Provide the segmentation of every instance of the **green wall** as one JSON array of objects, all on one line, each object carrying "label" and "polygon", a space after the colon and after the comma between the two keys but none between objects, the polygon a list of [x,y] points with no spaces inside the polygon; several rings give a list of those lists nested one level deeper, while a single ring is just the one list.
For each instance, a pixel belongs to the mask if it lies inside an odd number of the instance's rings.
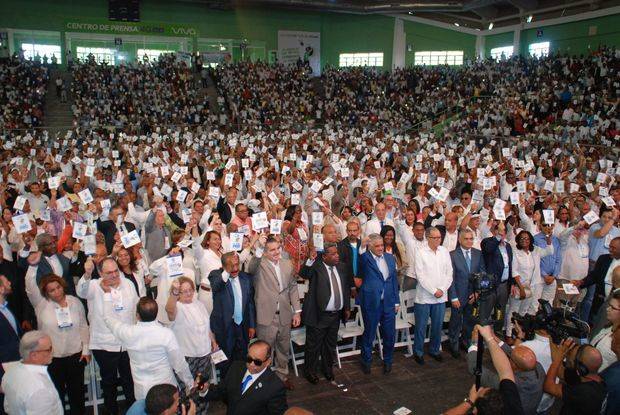
[{"label": "green wall", "polygon": [[[577,54],[585,54],[592,50],[596,50],[599,45],[620,46],[620,14],[598,18],[552,26],[542,27],[543,35],[537,38],[537,29],[530,29],[522,31],[521,36],[521,54],[528,54],[528,45],[531,43],[549,41],[552,52],[558,51],[562,53]],[[596,35],[590,37],[589,32],[589,26],[596,26]]]},{"label": "green wall", "polygon": [[513,45],[514,32],[507,32],[503,33],[485,36],[485,47],[484,45],[485,52],[485,56],[489,56],[491,49],[498,47],[502,47],[509,46]]},{"label": "green wall", "polygon": [[423,24],[406,20],[404,20],[404,29],[406,36],[406,45],[412,45],[412,50],[410,53],[406,48],[405,57],[405,62],[407,66],[413,65],[414,61],[414,55],[416,51],[434,51],[463,50],[465,59],[470,58],[475,58],[475,52],[476,36],[451,30]]},{"label": "green wall", "polygon": [[[196,29],[200,38],[232,39],[238,44],[240,40],[246,39],[252,44],[264,45],[266,60],[269,50],[277,50],[277,30],[293,30],[321,32],[321,61],[323,65],[338,64],[338,54],[346,52],[384,52],[384,70],[391,69],[394,18],[383,16],[372,16],[350,15],[338,13],[323,13],[270,9],[243,9],[232,11],[223,11],[211,10],[203,4],[162,0],[141,0],[141,21],[147,23],[171,23],[190,26]],[[0,27],[19,29],[46,30],[64,32],[64,25],[67,21],[86,22],[107,19],[107,0],[74,1],[68,0],[2,0],[0,15]],[[190,46],[197,44],[194,39]]]}]

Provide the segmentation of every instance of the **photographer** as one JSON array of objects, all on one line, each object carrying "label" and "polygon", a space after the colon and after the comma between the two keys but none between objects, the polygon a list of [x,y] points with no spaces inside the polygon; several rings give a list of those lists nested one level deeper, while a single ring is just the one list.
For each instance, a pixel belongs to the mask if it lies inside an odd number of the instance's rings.
[{"label": "photographer", "polygon": [[[560,414],[565,415],[575,414],[580,415],[599,414],[606,395],[605,385],[598,373],[602,360],[600,352],[591,345],[584,345],[578,346],[570,339],[564,339],[560,345],[552,344],[552,363],[547,373],[544,385],[544,390],[553,396],[562,399],[563,404]],[[560,367],[563,363],[564,368],[563,373],[563,383],[556,383],[556,379],[560,374]]]},{"label": "photographer", "polygon": [[[509,358],[511,367],[514,373],[515,381],[521,400],[524,414],[536,414],[538,405],[540,403],[543,393],[543,385],[545,378],[545,372],[541,364],[536,361],[536,357],[533,351],[523,346],[518,346],[513,349],[506,344],[500,341],[493,332],[494,339]],[[470,374],[475,374],[477,356],[478,352],[477,341],[478,343],[478,333],[475,329],[472,334],[471,344],[467,356],[468,366]],[[481,379],[480,386],[498,389],[500,381],[499,374],[482,366]]]},{"label": "photographer", "polygon": [[519,394],[515,381],[515,377],[508,357],[502,350],[494,337],[492,327],[476,325],[475,330],[478,330],[478,335],[482,336],[488,349],[499,380],[499,389],[480,388],[477,391],[474,384],[470,390],[469,395],[461,404],[444,412],[444,415],[460,415],[469,413],[470,409],[475,414],[483,415],[487,414],[492,415],[504,414],[519,415],[524,413]]},{"label": "photographer", "polygon": [[[159,384],[150,388],[144,400],[136,400],[125,415],[174,415],[179,413],[180,398],[178,388],[170,384]],[[194,402],[190,399],[189,405],[185,404],[181,405],[181,409],[180,413],[183,415],[196,415],[196,407]]]}]

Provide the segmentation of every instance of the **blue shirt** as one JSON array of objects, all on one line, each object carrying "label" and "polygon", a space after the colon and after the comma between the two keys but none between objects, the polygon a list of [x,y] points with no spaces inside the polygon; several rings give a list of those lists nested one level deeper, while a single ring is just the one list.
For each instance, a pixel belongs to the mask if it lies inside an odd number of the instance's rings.
[{"label": "blue shirt", "polygon": [[146,413],[145,400],[144,398],[143,400],[139,400],[135,401],[126,413],[126,415],[149,415]]},{"label": "blue shirt", "polygon": [[[612,226],[610,230],[606,236],[602,238],[595,238],[594,233],[602,228],[601,223],[597,223],[592,225],[589,232],[589,238],[588,242],[590,251],[589,256],[590,261],[596,261],[601,255],[609,253],[609,242],[616,237],[620,237],[620,230],[617,226]],[[606,246],[606,241],[609,241]]]},{"label": "blue shirt", "polygon": [[507,250],[506,245],[501,243],[501,239],[499,236],[495,236],[500,242],[498,246],[501,255],[503,260],[504,268],[502,273],[501,280],[500,282],[504,282],[508,280],[509,278],[509,264],[510,258]]},{"label": "blue shirt", "polygon": [[18,329],[17,322],[13,314],[8,308],[8,303],[5,301],[4,303],[0,305],[0,311],[4,316],[12,327],[14,329],[15,333],[18,333]]},{"label": "blue shirt", "polygon": [[[558,277],[560,274],[562,258],[561,255],[561,244],[558,238],[552,235],[552,244],[554,248],[554,254],[552,255],[542,257],[540,265],[541,276],[551,276]],[[534,236],[534,244],[542,248],[548,247],[545,234],[541,232]]]}]

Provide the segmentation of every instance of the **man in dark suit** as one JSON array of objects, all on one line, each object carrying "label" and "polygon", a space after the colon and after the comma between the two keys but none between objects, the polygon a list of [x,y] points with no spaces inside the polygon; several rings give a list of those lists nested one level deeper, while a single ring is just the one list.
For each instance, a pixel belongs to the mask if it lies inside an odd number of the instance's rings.
[{"label": "man in dark suit", "polygon": [[[13,313],[9,308],[7,302],[7,298],[12,292],[12,288],[11,283],[4,275],[0,275],[0,382],[4,374],[2,364],[6,362],[16,361],[20,360],[19,347],[19,341],[22,334],[19,322]],[[2,413],[4,406],[4,394],[0,393],[0,413]]]},{"label": "man in dark suit", "polygon": [[121,224],[126,228],[126,232],[130,232],[136,229],[133,223],[124,221],[122,220],[126,213],[120,205],[116,205],[111,209],[108,221],[97,220],[97,230],[103,233],[105,239],[105,243],[108,254],[111,253],[115,243],[115,234],[120,231],[120,230],[117,224]]},{"label": "man in dark suit", "polygon": [[[513,252],[511,246],[506,240],[506,230],[504,221],[495,221],[491,229],[493,236],[486,238],[481,241],[481,249],[487,273],[494,275],[496,286],[496,292],[488,297],[489,314],[496,304],[503,312],[506,308],[510,287],[513,282],[512,273],[512,268]],[[481,314],[480,319],[485,319],[489,317]]]},{"label": "man in dark suit", "polygon": [[210,273],[209,279],[213,296],[213,308],[210,318],[210,327],[216,338],[218,345],[228,358],[222,365],[221,371],[224,378],[232,360],[243,360],[247,353],[249,340],[255,337],[255,324],[256,318],[255,314],[254,291],[251,276],[240,271],[240,261],[236,252],[229,252],[222,255],[222,261],[223,269],[215,270]]},{"label": "man in dark suit", "polygon": [[303,278],[309,280],[309,289],[304,299],[302,311],[302,320],[306,327],[305,356],[304,360],[306,380],[315,385],[319,380],[317,374],[318,358],[321,357],[322,371],[328,381],[334,380],[333,365],[339,327],[341,319],[347,320],[350,314],[349,287],[350,278],[347,274],[347,267],[339,262],[338,246],[334,243],[325,243],[321,259],[317,258],[311,266],[304,266],[300,273]]},{"label": "man in dark suit", "polygon": [[448,291],[448,295],[451,305],[451,315],[449,325],[449,338],[451,349],[451,353],[454,358],[459,358],[459,339],[465,345],[473,329],[472,312],[472,304],[474,300],[474,296],[470,282],[470,275],[475,273],[486,272],[486,268],[483,260],[481,251],[473,248],[474,238],[474,234],[472,230],[467,229],[461,231],[459,235],[459,246],[454,250],[450,252],[453,270],[453,282]]},{"label": "man in dark suit", "polygon": [[57,253],[57,249],[55,237],[46,233],[42,233],[36,237],[36,242],[39,252],[29,258],[30,250],[30,244],[26,243],[24,248],[20,255],[19,263],[22,268],[27,270],[29,266],[37,266],[36,281],[38,285],[42,278],[49,274],[54,274],[60,276],[66,281],[67,285],[66,293],[76,296],[75,284],[70,271],[70,260],[63,255]]},{"label": "man in dark suit", "polygon": [[370,374],[372,345],[376,335],[377,326],[381,323],[381,334],[383,341],[384,367],[384,375],[391,373],[395,338],[395,316],[400,306],[399,291],[396,268],[396,263],[393,255],[384,252],[383,238],[378,234],[369,235],[368,251],[361,255],[358,268],[362,282],[360,290],[360,303],[364,324],[361,349],[362,369],[365,374]]},{"label": "man in dark suit", "polygon": [[338,250],[340,261],[342,264],[346,266],[348,274],[351,278],[350,285],[352,290],[355,291],[354,278],[358,278],[359,270],[358,270],[361,241],[360,239],[361,229],[358,221],[353,220],[346,224],[347,237],[338,243]]},{"label": "man in dark suit", "polygon": [[590,315],[595,316],[598,310],[605,300],[612,287],[612,278],[615,267],[620,266],[620,236],[611,240],[609,247],[609,254],[604,254],[599,256],[592,271],[582,280],[573,281],[573,284],[581,288],[595,285],[595,294]]},{"label": "man in dark suit", "polygon": [[221,197],[218,201],[216,209],[219,214],[220,218],[224,224],[228,224],[232,220],[233,214],[235,210],[235,204],[237,196],[237,189],[231,186],[226,192],[225,197]]},{"label": "man in dark suit", "polygon": [[223,400],[227,403],[227,415],[282,415],[288,408],[286,397],[286,388],[279,378],[270,368],[272,362],[271,355],[271,348],[267,342],[259,340],[250,345],[245,365],[242,361],[237,361],[232,364],[224,380],[219,385],[207,385],[206,394],[201,393],[208,401]]}]

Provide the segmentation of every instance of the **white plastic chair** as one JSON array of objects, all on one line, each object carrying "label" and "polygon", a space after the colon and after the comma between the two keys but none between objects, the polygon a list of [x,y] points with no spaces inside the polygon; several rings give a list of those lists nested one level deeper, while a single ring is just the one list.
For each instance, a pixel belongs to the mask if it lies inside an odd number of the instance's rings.
[{"label": "white plastic chair", "polygon": [[[306,341],[306,328],[304,327],[297,328],[291,329],[290,338],[290,358],[292,361],[294,372],[296,376],[299,376],[298,366],[304,363],[304,351],[303,351]],[[294,345],[296,345],[303,350],[296,354],[295,352]]]},{"label": "white plastic chair", "polygon": [[335,347],[336,351],[338,367],[341,368],[341,358],[360,354],[360,350],[356,349],[357,337],[362,335],[364,331],[364,324],[362,319],[360,306],[356,305],[357,312],[354,320],[349,321],[345,324],[341,323],[338,334],[339,340],[345,340],[352,339],[352,343]]}]

